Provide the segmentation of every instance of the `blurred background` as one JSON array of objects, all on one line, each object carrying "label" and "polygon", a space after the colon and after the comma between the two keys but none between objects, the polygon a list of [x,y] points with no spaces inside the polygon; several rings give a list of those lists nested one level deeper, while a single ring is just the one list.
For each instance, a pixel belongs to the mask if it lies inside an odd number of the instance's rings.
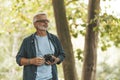
[{"label": "blurred background", "polygon": [[[54,13],[52,4],[52,0],[0,0],[0,80],[22,80],[22,67],[19,67],[16,63],[15,57],[16,57],[17,52],[19,49],[23,39],[30,34],[35,32],[35,30],[32,23],[32,19],[34,15],[38,12],[46,12],[50,21],[49,26],[49,31],[54,34],[57,35]],[[101,8],[100,17],[100,28],[99,41],[97,51],[98,58],[97,63],[97,80],[120,80],[119,73],[120,75],[120,66],[119,68],[120,62],[120,57],[119,59],[120,53],[120,34],[119,36],[120,30],[120,11],[119,9],[120,5],[120,1],[118,0],[102,0],[100,4]],[[87,16],[88,0],[64,0],[64,4],[66,9],[66,16],[68,21],[73,49],[75,57],[75,64],[77,71],[79,79],[80,80],[81,79],[83,59],[84,42],[86,41],[84,40],[85,34],[85,28],[87,20]],[[59,80],[64,80],[63,70],[62,68],[62,64],[58,65],[58,70]]]}]

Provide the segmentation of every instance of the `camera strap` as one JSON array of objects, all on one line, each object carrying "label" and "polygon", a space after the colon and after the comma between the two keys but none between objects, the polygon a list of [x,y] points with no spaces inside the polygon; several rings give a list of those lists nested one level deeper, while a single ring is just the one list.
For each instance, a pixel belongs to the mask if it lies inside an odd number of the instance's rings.
[{"label": "camera strap", "polygon": [[[40,51],[39,41],[36,35],[35,38],[36,48],[37,52],[40,52],[43,57],[43,55],[41,49]],[[52,44],[48,38],[49,37],[46,38],[49,44],[49,48],[53,53],[54,51],[52,47]]]}]

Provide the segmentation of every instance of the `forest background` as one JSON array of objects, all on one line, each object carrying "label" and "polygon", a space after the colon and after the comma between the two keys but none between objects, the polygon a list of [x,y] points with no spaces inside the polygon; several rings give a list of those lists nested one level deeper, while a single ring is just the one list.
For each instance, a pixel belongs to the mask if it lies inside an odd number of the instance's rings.
[{"label": "forest background", "polygon": [[[48,13],[48,15],[50,22],[49,27],[49,31],[54,34],[57,35],[54,13],[52,4],[52,0],[4,0],[0,0],[0,80],[22,80],[22,68],[17,65],[15,61],[15,57],[23,39],[27,36],[34,32],[35,30],[32,24],[32,19],[34,15],[38,12],[44,12]],[[120,75],[120,67],[119,69],[120,61],[119,57],[120,55],[120,34],[119,36],[120,30],[120,12],[118,12],[118,7],[112,7],[114,3],[112,2],[116,2],[115,5],[119,5],[117,1],[118,0],[109,1],[111,0],[103,0],[105,1],[101,1],[100,23],[100,27],[99,32],[100,32],[99,37],[98,51],[97,70],[97,79],[95,80],[120,80],[119,73]],[[79,80],[81,80],[82,68],[82,66],[84,58],[83,56],[84,44],[85,29],[87,24],[87,14],[88,0],[86,3],[85,0],[65,0],[64,3],[66,10],[66,15],[68,22],[73,48],[75,59],[75,64]],[[58,65],[59,80],[64,80],[63,70],[62,65]]]}]

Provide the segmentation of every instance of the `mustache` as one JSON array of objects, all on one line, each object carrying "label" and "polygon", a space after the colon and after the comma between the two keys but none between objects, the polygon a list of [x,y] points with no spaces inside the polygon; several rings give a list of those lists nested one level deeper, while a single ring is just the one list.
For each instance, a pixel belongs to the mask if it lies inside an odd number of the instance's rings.
[{"label": "mustache", "polygon": [[40,30],[47,30],[49,28],[45,26],[38,26],[36,27]]}]

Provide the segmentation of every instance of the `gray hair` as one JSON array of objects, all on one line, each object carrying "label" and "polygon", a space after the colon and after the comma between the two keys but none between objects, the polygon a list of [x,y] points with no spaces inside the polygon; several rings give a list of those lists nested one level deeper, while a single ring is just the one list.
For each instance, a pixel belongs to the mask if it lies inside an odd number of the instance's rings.
[{"label": "gray hair", "polygon": [[33,18],[33,23],[37,21],[38,19],[37,20],[36,16],[41,15],[46,15],[46,16],[48,15],[44,12],[38,12],[40,13],[35,14]]}]

